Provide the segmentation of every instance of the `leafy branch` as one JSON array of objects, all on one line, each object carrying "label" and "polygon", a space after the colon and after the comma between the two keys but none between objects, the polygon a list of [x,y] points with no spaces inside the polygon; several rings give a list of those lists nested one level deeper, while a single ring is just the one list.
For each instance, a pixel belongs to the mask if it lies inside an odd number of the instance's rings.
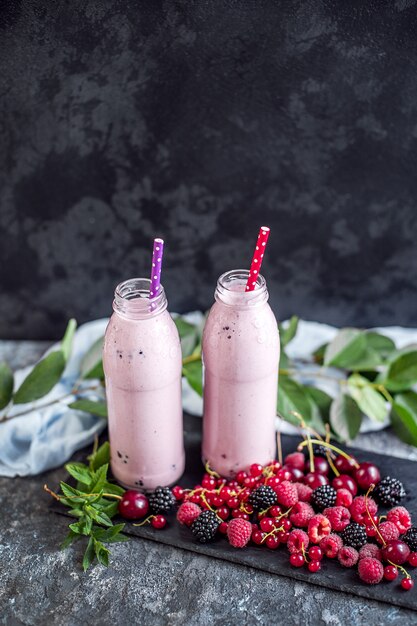
[{"label": "leafy branch", "polygon": [[105,442],[99,449],[96,442],[92,453],[89,457],[89,466],[82,463],[70,463],[65,465],[66,470],[76,482],[75,487],[61,481],[59,494],[52,491],[48,486],[44,484],[44,490],[69,509],[68,514],[76,518],[75,522],[69,524],[69,531],[61,546],[63,550],[76,541],[84,539],[87,543],[82,563],[85,572],[95,559],[104,566],[108,566],[110,551],[104,544],[127,541],[127,537],[122,534],[124,524],[113,524],[112,519],[118,511],[118,502],[121,498],[125,490],[120,486],[108,481],[107,474],[109,464],[110,450],[109,443]]}]

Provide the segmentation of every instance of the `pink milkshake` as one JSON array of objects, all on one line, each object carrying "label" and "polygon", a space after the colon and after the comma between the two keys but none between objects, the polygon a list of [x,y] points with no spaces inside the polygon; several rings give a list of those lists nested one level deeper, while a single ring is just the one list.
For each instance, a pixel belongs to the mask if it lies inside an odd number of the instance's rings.
[{"label": "pink milkshake", "polygon": [[275,457],[275,424],[280,347],[277,322],[268,302],[268,294],[265,279],[258,273],[254,291],[244,291],[250,273],[246,270],[232,270],[220,276],[215,293],[215,302],[210,311],[204,330],[202,346],[204,369],[203,462],[208,461],[210,466],[220,474],[229,477],[241,470],[247,470],[252,463],[266,464]]},{"label": "pink milkshake", "polygon": [[150,280],[135,278],[119,284],[116,289],[113,305],[114,312],[106,330],[103,355],[103,364],[105,373],[112,472],[117,480],[126,487],[136,489],[153,489],[158,486],[167,486],[176,482],[183,473],[185,461],[183,441],[183,419],[181,399],[181,385],[182,363],[180,340],[176,327],[167,310],[167,301],[162,285],[150,304],[149,296]]}]

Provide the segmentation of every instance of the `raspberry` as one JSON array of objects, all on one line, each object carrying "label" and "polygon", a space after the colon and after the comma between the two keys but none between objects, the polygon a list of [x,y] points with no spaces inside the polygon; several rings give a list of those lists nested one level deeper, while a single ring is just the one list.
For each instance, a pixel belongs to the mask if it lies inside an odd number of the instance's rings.
[{"label": "raspberry", "polygon": [[397,506],[389,511],[387,514],[387,520],[395,524],[401,534],[406,532],[412,526],[410,514],[406,508],[401,506]]},{"label": "raspberry", "polygon": [[358,562],[359,556],[358,552],[355,548],[348,546],[344,546],[339,550],[338,557],[339,563],[345,567],[352,567]]},{"label": "raspberry", "polygon": [[350,513],[348,509],[342,506],[336,506],[327,508],[323,511],[323,515],[330,521],[332,530],[339,532],[343,531],[347,526],[350,522]]},{"label": "raspberry", "polygon": [[309,544],[309,538],[306,532],[299,529],[295,529],[290,532],[288,539],[287,544],[288,549],[291,554],[300,553],[298,552],[306,551]]},{"label": "raspberry", "polygon": [[202,512],[200,507],[196,504],[191,502],[186,502],[181,504],[177,512],[177,519],[179,523],[188,526],[190,526],[194,521],[200,514]]},{"label": "raspberry", "polygon": [[295,486],[297,490],[299,501],[306,502],[310,502],[313,491],[309,486],[302,483],[301,483],[296,482]]},{"label": "raspberry", "polygon": [[363,496],[356,496],[353,500],[350,510],[351,516],[354,521],[361,524],[365,524],[369,518],[366,507],[367,507],[370,515],[373,516],[377,513],[378,507],[376,503],[372,498]]},{"label": "raspberry", "polygon": [[323,514],[317,514],[311,518],[308,524],[308,534],[309,538],[312,543],[319,543],[322,539],[330,534],[331,530],[331,523]]},{"label": "raspberry", "polygon": [[285,458],[284,460],[285,464],[291,467],[299,469],[303,471],[304,470],[305,460],[303,453],[299,452],[293,452],[295,453],[288,454]]},{"label": "raspberry", "polygon": [[381,557],[380,550],[377,545],[368,543],[361,547],[359,551],[359,559],[368,558],[375,558],[381,561]]},{"label": "raspberry", "polygon": [[293,506],[290,516],[290,521],[296,526],[303,527],[307,527],[309,520],[316,514],[311,506],[311,505],[305,502],[299,502]]},{"label": "raspberry", "polygon": [[384,568],[381,562],[377,558],[364,558],[359,561],[358,572],[359,576],[364,583],[371,584],[378,584],[382,580],[384,573]]},{"label": "raspberry", "polygon": [[339,550],[342,548],[343,544],[342,540],[339,535],[334,534],[330,534],[325,537],[320,541],[319,545],[326,557],[331,558],[335,558],[338,554]]},{"label": "raspberry", "polygon": [[298,493],[297,489],[294,484],[288,481],[284,481],[275,488],[275,492],[277,496],[279,504],[288,508],[294,506],[298,501]]},{"label": "raspberry", "polygon": [[387,542],[391,540],[397,540],[400,534],[397,526],[393,522],[387,521],[383,521],[378,527],[379,534],[377,533],[376,537],[375,537],[378,543],[382,543],[380,536],[381,535],[384,541]]},{"label": "raspberry", "polygon": [[336,506],[343,506],[347,508],[351,506],[353,500],[353,496],[352,494],[349,490],[344,488],[341,488],[336,490]]},{"label": "raspberry", "polygon": [[242,548],[246,546],[249,541],[251,537],[253,528],[251,523],[245,519],[239,518],[233,518],[228,524],[227,531],[227,535],[229,542],[233,547],[238,548]]}]

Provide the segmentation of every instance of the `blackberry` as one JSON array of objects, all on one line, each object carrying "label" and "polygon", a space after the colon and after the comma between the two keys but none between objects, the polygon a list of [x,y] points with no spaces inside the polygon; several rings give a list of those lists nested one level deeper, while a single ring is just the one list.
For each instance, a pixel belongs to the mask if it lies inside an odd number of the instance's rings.
[{"label": "blackberry", "polygon": [[151,508],[154,513],[163,513],[167,512],[172,508],[176,501],[169,487],[161,487],[159,486],[148,496],[149,504]]},{"label": "blackberry", "polygon": [[344,545],[352,547],[358,550],[367,542],[367,536],[366,532],[365,527],[355,522],[351,522],[343,531],[340,535],[343,541]]},{"label": "blackberry", "polygon": [[217,531],[219,524],[219,519],[214,511],[203,511],[194,521],[191,525],[191,530],[196,538],[200,543],[204,543],[208,542],[213,539]]},{"label": "blackberry", "polygon": [[261,511],[265,510],[277,503],[277,496],[275,492],[271,486],[266,485],[262,485],[254,490],[249,497],[249,503],[253,506],[254,510]]},{"label": "blackberry", "polygon": [[311,496],[311,502],[315,508],[321,511],[329,507],[335,506],[337,494],[335,489],[329,485],[322,485],[314,490]]},{"label": "blackberry", "polygon": [[397,506],[405,496],[406,492],[402,483],[398,479],[387,476],[378,483],[373,494],[378,502],[386,506]]},{"label": "blackberry", "polygon": [[417,526],[413,526],[409,529],[408,529],[401,539],[406,543],[412,552],[417,552]]}]

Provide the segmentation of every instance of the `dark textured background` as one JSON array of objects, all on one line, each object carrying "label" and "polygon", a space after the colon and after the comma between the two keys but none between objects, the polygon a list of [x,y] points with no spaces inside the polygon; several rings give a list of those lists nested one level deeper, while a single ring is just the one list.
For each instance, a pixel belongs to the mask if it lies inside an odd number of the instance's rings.
[{"label": "dark textured background", "polygon": [[264,268],[274,310],[281,319],[292,313],[337,324],[417,324],[416,288],[417,108],[417,3],[412,0],[336,0],[190,0],[161,2],[156,0],[2,0],[0,7],[0,337],[58,337],[71,314],[81,321],[109,314],[114,284],[128,276],[148,274],[152,236],[160,235],[167,240],[163,275],[172,311],[209,307],[216,279],[223,270],[248,265],[259,225],[265,223],[273,227]]}]

